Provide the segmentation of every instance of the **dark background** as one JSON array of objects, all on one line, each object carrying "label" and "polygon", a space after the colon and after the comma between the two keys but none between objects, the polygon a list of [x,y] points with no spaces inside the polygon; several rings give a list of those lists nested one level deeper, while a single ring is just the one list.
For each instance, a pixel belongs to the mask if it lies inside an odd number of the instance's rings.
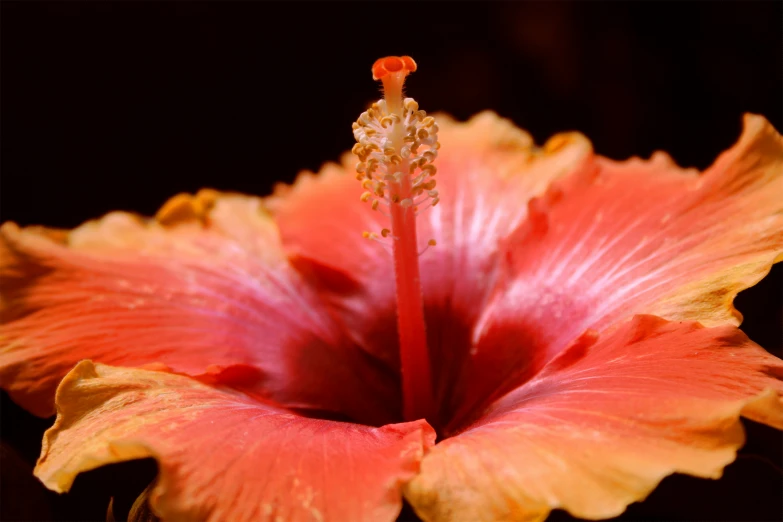
[{"label": "dark background", "polygon": [[[446,111],[461,119],[488,107],[529,130],[539,143],[558,131],[579,130],[591,138],[598,153],[617,159],[666,149],[680,165],[704,168],[739,137],[742,112],[763,113],[779,131],[783,126],[783,2],[753,2],[407,3],[317,3],[91,2],[25,3],[5,1],[1,5],[2,121],[0,207],[3,220],[68,228],[117,208],[151,214],[172,194],[207,187],[264,195],[276,181],[291,181],[300,169],[314,170],[352,146],[351,123],[379,91],[368,71],[375,58],[391,54],[411,54],[420,68],[408,81],[408,91],[427,112]],[[40,448],[41,433],[52,421],[31,418],[2,395],[1,517],[8,519],[98,520],[103,516],[110,495],[116,495],[119,516],[155,473],[154,462],[142,462],[109,467],[81,476],[69,496],[59,497],[26,480]],[[631,506],[622,520],[783,520],[782,438],[777,431],[749,422],[749,443],[719,482],[677,476],[666,479],[646,502]],[[737,306],[747,316],[742,328],[755,340],[780,357],[782,342],[781,271],[779,265],[760,285],[739,295]],[[557,511],[552,519],[568,519]]]}]

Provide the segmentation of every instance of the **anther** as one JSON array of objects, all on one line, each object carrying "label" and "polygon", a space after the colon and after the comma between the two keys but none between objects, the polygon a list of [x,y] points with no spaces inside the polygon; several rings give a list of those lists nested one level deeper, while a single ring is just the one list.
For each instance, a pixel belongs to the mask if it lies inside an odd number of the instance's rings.
[{"label": "anther", "polygon": [[436,246],[436,243],[434,239],[430,239],[422,249],[418,252],[418,256],[420,256],[424,254],[430,248]]}]

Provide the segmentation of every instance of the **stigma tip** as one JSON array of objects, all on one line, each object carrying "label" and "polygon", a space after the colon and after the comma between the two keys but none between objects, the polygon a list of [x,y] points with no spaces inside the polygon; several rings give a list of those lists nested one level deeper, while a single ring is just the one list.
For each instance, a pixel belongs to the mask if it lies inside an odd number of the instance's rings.
[{"label": "stigma tip", "polygon": [[372,66],[373,80],[380,80],[389,74],[402,72],[405,76],[406,75],[417,70],[417,63],[409,56],[403,56],[399,57],[395,56],[390,56],[378,59]]}]

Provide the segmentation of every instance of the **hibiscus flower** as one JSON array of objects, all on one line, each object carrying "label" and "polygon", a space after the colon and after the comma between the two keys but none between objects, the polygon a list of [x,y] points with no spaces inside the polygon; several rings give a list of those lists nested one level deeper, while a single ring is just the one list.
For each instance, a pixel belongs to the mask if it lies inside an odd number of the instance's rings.
[{"label": "hibiscus flower", "polygon": [[537,148],[528,134],[489,112],[460,124],[445,116],[429,117],[401,93],[405,76],[417,68],[410,57],[388,57],[375,63],[372,75],[384,83],[385,96],[355,122],[355,156],[305,175],[266,198],[203,191],[170,199],[152,220],[118,211],[69,231],[4,224],[0,244],[1,309],[0,383],[20,405],[38,416],[58,415],[46,436],[35,474],[53,491],[67,492],[78,473],[120,461],[154,456],[160,470],[149,504],[163,520],[394,520],[404,496],[423,520],[541,520],[555,507],[585,518],[612,517],[646,495],[671,472],[717,479],[744,441],[740,416],[783,429],[783,363],[749,340],[737,327],[742,319],[731,303],[738,292],[760,281],[783,251],[783,139],[762,116],[747,115],[740,140],[703,173],[677,167],[665,153],[618,163],[594,154],[586,137],[561,133]]}]

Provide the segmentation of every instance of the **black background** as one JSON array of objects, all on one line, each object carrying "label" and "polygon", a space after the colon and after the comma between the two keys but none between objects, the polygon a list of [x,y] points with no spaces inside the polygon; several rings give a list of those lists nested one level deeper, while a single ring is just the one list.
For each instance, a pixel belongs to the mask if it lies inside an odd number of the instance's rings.
[{"label": "black background", "polygon": [[[420,68],[408,81],[408,91],[427,112],[444,111],[462,119],[489,107],[530,131],[539,143],[558,131],[579,130],[591,138],[598,153],[617,159],[666,149],[680,165],[704,168],[739,137],[742,112],[763,113],[779,131],[783,126],[783,2],[744,2],[416,3],[321,3],[90,2],[26,3],[2,2],[2,136],[1,220],[70,228],[116,208],[151,214],[172,194],[205,187],[265,195],[276,181],[291,181],[300,169],[315,170],[353,145],[350,123],[379,94],[368,70],[375,58],[391,54],[411,54]],[[644,503],[630,507],[623,520],[783,520],[782,440],[778,432],[749,422],[750,441],[720,482],[672,476]],[[114,466],[80,476],[72,494],[62,498],[23,481],[40,448],[40,434],[52,422],[32,419],[2,395],[2,517],[89,521],[102,517],[110,494],[118,494],[118,515],[156,472],[151,462]],[[779,265],[760,285],[739,295],[737,305],[746,317],[743,329],[756,341],[781,356],[781,271]],[[569,518],[557,511],[553,519]]]}]

